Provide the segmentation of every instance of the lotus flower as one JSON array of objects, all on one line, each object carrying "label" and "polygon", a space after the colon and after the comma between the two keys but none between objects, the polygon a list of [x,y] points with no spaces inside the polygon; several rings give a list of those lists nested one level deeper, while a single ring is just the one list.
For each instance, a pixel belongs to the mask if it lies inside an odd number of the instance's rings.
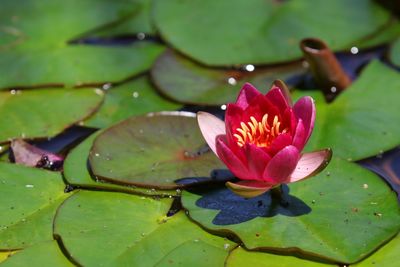
[{"label": "lotus flower", "polygon": [[240,181],[237,183],[227,182],[227,186],[234,192],[244,197],[254,197],[282,184],[296,182],[315,175],[325,168],[331,157],[331,149],[326,149],[309,153],[301,153],[313,130],[316,112],[313,98],[307,96],[300,99],[292,106],[288,88],[280,81],[276,81],[268,93],[264,95],[248,82],[243,86],[235,103],[228,104],[225,116],[225,123],[214,115],[204,112],[199,112],[197,116],[200,129],[210,148]]}]

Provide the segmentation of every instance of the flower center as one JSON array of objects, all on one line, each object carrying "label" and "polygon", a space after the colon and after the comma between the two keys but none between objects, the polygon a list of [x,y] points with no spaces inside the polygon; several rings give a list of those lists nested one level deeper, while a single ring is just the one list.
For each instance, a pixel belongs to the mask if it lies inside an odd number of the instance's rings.
[{"label": "flower center", "polygon": [[241,127],[236,129],[236,132],[233,136],[236,138],[238,146],[242,147],[246,143],[254,144],[259,147],[268,147],[277,136],[283,133],[287,133],[287,128],[280,130],[281,123],[278,118],[278,116],[274,116],[272,127],[268,122],[268,114],[265,114],[262,118],[261,122],[257,121],[253,116],[250,117],[250,121],[246,123],[242,122],[240,124]]}]

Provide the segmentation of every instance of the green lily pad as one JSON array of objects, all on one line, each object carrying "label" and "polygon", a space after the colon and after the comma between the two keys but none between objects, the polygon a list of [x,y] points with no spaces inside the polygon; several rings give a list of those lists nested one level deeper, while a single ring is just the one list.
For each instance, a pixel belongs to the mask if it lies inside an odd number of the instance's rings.
[{"label": "green lily pad", "polygon": [[23,5],[11,0],[4,0],[0,12],[0,36],[4,35],[9,36],[4,42],[0,43],[0,69],[3,75],[0,81],[0,88],[4,88],[61,84],[65,84],[69,86],[79,86],[87,84],[113,82],[119,81],[149,69],[155,59],[163,50],[162,46],[144,41],[128,46],[105,47],[76,44],[69,44],[70,41],[93,29],[124,19],[134,13],[137,7],[134,0],[116,1],[100,0],[78,1],[80,0],[62,1],[43,0],[40,5],[34,0],[26,0]]},{"label": "green lily pad", "polygon": [[290,83],[290,79],[305,73],[306,70],[300,62],[275,67],[261,68],[250,65],[246,67],[251,71],[245,70],[213,69],[207,68],[184,57],[171,50],[167,50],[156,60],[151,72],[153,80],[161,92],[170,98],[182,103],[208,105],[221,105],[230,102],[234,102],[239,91],[245,82],[249,82],[259,88],[265,88],[278,78]]},{"label": "green lily pad", "polygon": [[0,263],[1,263],[7,259],[13,254],[16,252],[9,251],[1,252],[0,250]]},{"label": "green lily pad", "polygon": [[58,245],[56,241],[49,241],[47,242],[43,242],[32,246],[16,253],[11,256],[5,261],[0,264],[0,266],[4,267],[33,266],[46,266],[67,267],[71,267],[75,266],[64,256]]},{"label": "green lily pad", "polygon": [[151,21],[151,0],[136,0],[131,4],[135,5],[135,10],[132,14],[120,21],[96,30],[88,35],[90,37],[94,37],[107,38],[113,36],[124,36],[133,34],[137,34],[138,39],[142,39],[147,34],[154,35],[156,34],[154,26]]},{"label": "green lily pad", "polygon": [[399,235],[396,237],[373,254],[365,260],[352,266],[359,267],[372,267],[377,266],[394,267],[398,266],[399,260],[400,262],[400,257],[398,252],[400,251],[400,237]]},{"label": "green lily pad", "polygon": [[[151,113],[145,116],[132,117],[107,129],[95,139],[89,158],[90,163],[94,175],[103,180],[115,183],[128,184],[152,188],[169,189],[179,188],[189,184],[216,181],[222,181],[214,177],[219,175],[218,169],[226,169],[217,157],[206,146],[199,129],[194,113],[184,112],[164,112],[162,113]],[[231,174],[223,175],[231,178]]]},{"label": "green lily pad", "polygon": [[288,205],[272,198],[269,192],[261,196],[247,200],[235,195],[226,188],[211,189],[191,193],[184,190],[182,197],[183,206],[189,211],[190,217],[207,229],[221,233],[235,233],[244,243],[247,249],[295,251],[304,255],[310,254],[336,262],[351,263],[361,260],[395,235],[400,229],[400,211],[395,194],[378,176],[353,163],[334,158],[324,172],[306,181],[290,184],[285,193],[284,198]]},{"label": "green lily pad", "polygon": [[0,92],[0,143],[5,142],[13,138],[41,138],[54,136],[73,124],[84,119],[93,113],[103,100],[103,94],[101,90],[87,89],[42,89],[38,90],[26,90],[6,92]]},{"label": "green lily pad", "polygon": [[395,41],[394,41],[391,47],[389,55],[389,58],[392,63],[398,67],[400,66],[400,38],[399,38]]},{"label": "green lily pad", "polygon": [[331,265],[317,262],[309,261],[291,256],[285,256],[273,254],[258,252],[254,252],[248,251],[242,248],[238,247],[232,251],[226,261],[225,266],[228,267],[258,266],[259,267],[291,267],[295,266],[310,267],[322,267],[335,266]]},{"label": "green lily pad", "polygon": [[298,45],[303,38],[316,37],[325,41],[335,51],[351,48],[352,44],[375,32],[389,21],[390,16],[382,7],[370,0],[347,1],[343,0],[332,1],[328,5],[322,1],[312,0],[285,1],[263,0],[241,1],[224,0],[220,1],[206,0],[195,0],[191,1],[172,0],[170,1],[154,1],[154,18],[155,24],[162,37],[176,49],[202,63],[208,65],[259,64],[274,63],[292,60],[303,57]]},{"label": "green lily pad", "polygon": [[179,195],[180,192],[178,192],[175,190],[161,190],[149,189],[141,188],[133,186],[126,186],[104,182],[97,180],[97,181],[92,178],[88,169],[88,160],[89,152],[95,139],[101,132],[96,132],[86,139],[69,153],[67,157],[64,162],[64,177],[67,183],[75,187],[89,189],[95,189],[115,191],[125,192],[137,194],[172,196]]},{"label": "green lily pad", "polygon": [[360,48],[365,48],[377,46],[382,44],[386,44],[396,39],[400,34],[400,22],[395,19],[391,20],[388,24],[377,30],[376,34],[367,37],[363,40],[356,42],[354,46]]},{"label": "green lily pad", "polygon": [[118,86],[107,89],[104,103],[96,113],[85,122],[86,126],[98,128],[103,128],[124,120],[131,116],[144,114],[150,112],[172,110],[178,110],[181,106],[162,97],[156,92],[154,87],[151,84],[147,76],[143,76]]},{"label": "green lily pad", "polygon": [[158,200],[125,194],[81,191],[70,198],[60,207],[55,222],[55,234],[60,237],[70,257],[76,262],[84,266],[98,266],[99,262],[106,266],[155,266],[176,265],[188,266],[187,263],[194,264],[193,266],[221,266],[230,250],[235,247],[232,242],[206,232],[186,218],[185,214],[181,212],[171,217],[165,217],[171,205],[172,200],[167,198]]},{"label": "green lily pad", "polygon": [[19,165],[0,162],[0,215],[0,246],[0,250],[12,250],[24,248],[32,245],[36,243],[53,239],[52,232],[52,228],[53,218],[60,203],[69,195],[63,192],[65,186],[59,173],[26,167]]},{"label": "green lily pad", "polygon": [[322,96],[319,92],[306,91],[301,93],[303,95],[312,95],[316,100],[316,107],[317,111],[315,128],[308,145],[308,150],[315,150],[319,148],[331,147],[335,156],[354,161],[376,155],[393,148],[399,145],[400,127],[398,123],[400,120],[400,114],[398,111],[398,104],[400,100],[400,74],[394,70],[377,61],[374,61],[368,65],[355,82],[336,98],[334,102],[330,104],[326,104]]}]

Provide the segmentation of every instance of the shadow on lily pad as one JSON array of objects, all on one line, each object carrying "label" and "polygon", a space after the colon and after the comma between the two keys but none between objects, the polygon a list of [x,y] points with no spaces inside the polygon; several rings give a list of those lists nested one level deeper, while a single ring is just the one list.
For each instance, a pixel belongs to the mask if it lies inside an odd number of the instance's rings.
[{"label": "shadow on lily pad", "polygon": [[270,191],[267,192],[257,197],[246,199],[235,194],[225,187],[213,188],[198,188],[189,191],[202,196],[196,201],[196,205],[202,208],[208,209],[221,210],[215,217],[212,222],[216,225],[226,225],[242,223],[253,219],[257,217],[273,217],[279,215],[291,217],[301,216],[311,212],[311,208],[301,200],[289,194],[289,189],[286,185],[282,185],[282,199],[276,199],[275,197],[271,197]]},{"label": "shadow on lily pad", "polygon": [[211,172],[209,177],[187,177],[175,180],[175,183],[182,185],[193,185],[197,184],[213,182],[214,183],[225,183],[225,182],[233,180],[235,177],[229,170],[225,169],[216,169]]}]

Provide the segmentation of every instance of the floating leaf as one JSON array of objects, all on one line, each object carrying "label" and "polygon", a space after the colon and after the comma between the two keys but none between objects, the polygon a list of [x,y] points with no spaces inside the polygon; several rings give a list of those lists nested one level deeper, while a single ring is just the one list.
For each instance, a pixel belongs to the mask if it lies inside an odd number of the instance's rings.
[{"label": "floating leaf", "polygon": [[400,170],[398,168],[400,161],[400,148],[392,150],[387,153],[379,154],[375,157],[369,158],[358,163],[367,168],[378,174],[387,181],[395,192],[397,192],[398,198],[400,204]]},{"label": "floating leaf", "polygon": [[36,243],[53,239],[52,232],[52,228],[53,218],[59,205],[68,195],[63,192],[65,186],[59,173],[32,168],[19,165],[0,162],[0,215],[0,246],[0,250],[10,250],[24,248],[32,245]]},{"label": "floating leaf", "polygon": [[158,200],[125,194],[81,191],[66,201],[59,210],[55,222],[55,234],[60,237],[69,255],[76,262],[84,266],[98,266],[99,262],[106,266],[143,266],[170,265],[195,266],[221,266],[230,250],[235,247],[233,243],[220,237],[209,234],[186,218],[183,211],[171,217],[165,217],[171,204],[171,199],[166,198]]},{"label": "floating leaf", "polygon": [[137,37],[139,40],[149,34],[151,35],[155,35],[155,29],[151,21],[151,0],[136,0],[131,4],[135,5],[135,12],[117,23],[114,23],[103,28],[96,30],[89,35],[89,37],[100,37],[106,38],[112,36],[124,36],[128,35],[137,34]]},{"label": "floating leaf", "polygon": [[400,235],[399,235],[385,245],[376,252],[369,257],[363,261],[351,266],[358,267],[373,267],[377,266],[394,267],[398,266],[398,264],[400,260],[400,256],[398,252],[400,251]]},{"label": "floating leaf", "polygon": [[0,264],[2,267],[35,266],[46,266],[67,267],[71,267],[75,266],[64,256],[58,245],[56,241],[50,241],[46,242],[43,242],[32,246],[16,253],[10,257],[4,262]]},{"label": "floating leaf", "polygon": [[105,100],[103,104],[97,112],[84,123],[87,126],[98,128],[103,128],[124,120],[133,115],[141,115],[150,112],[172,110],[180,109],[180,105],[167,100],[159,95],[155,90],[146,76],[144,76],[121,85],[108,89],[105,96]]},{"label": "floating leaf", "polygon": [[171,50],[167,50],[158,58],[153,67],[151,72],[153,80],[161,92],[170,98],[182,103],[208,105],[219,105],[234,102],[239,91],[245,82],[249,82],[260,88],[267,88],[275,80],[279,78],[289,83],[293,80],[296,82],[296,78],[306,72],[300,62],[294,63],[288,65],[272,67],[255,67],[251,65],[246,66],[248,70],[216,69],[207,68],[184,57]]},{"label": "floating leaf", "polygon": [[101,132],[96,132],[86,139],[69,153],[65,161],[64,166],[64,176],[69,185],[76,187],[88,189],[95,189],[126,192],[139,194],[154,195],[166,195],[170,196],[180,194],[175,190],[161,190],[138,188],[134,186],[126,186],[98,181],[93,180],[88,169],[88,156],[94,140]]},{"label": "floating leaf", "polygon": [[101,91],[92,89],[41,89],[39,90],[26,90],[6,92],[0,92],[0,143],[15,138],[41,138],[54,136],[73,124],[84,119],[94,112],[103,99],[103,95]]},{"label": "floating leaf", "polygon": [[132,75],[140,73],[149,69],[155,59],[163,50],[162,46],[146,41],[138,42],[129,46],[104,47],[75,44],[69,44],[70,41],[95,28],[115,22],[130,16],[137,11],[138,6],[133,4],[134,0],[117,1],[99,0],[78,1],[80,0],[62,1],[43,0],[39,6],[35,0],[26,0],[23,5],[11,0],[4,0],[0,12],[0,36],[4,35],[8,36],[7,41],[0,43],[0,68],[2,75],[0,82],[0,88],[4,88],[61,84],[65,84],[69,86],[120,81]]},{"label": "floating leaf", "polygon": [[295,251],[304,254],[318,255],[322,258],[331,260],[335,262],[352,263],[364,258],[396,234],[400,229],[399,221],[400,217],[400,211],[395,194],[390,189],[378,176],[352,163],[337,159],[332,161],[325,171],[318,175],[303,182],[294,183],[285,189],[284,203],[272,198],[269,193],[247,200],[235,195],[226,188],[211,189],[192,193],[184,191],[182,195],[183,206],[189,211],[190,217],[207,229],[223,233],[229,232],[234,233],[242,240],[248,249],[263,249]]},{"label": "floating leaf", "polygon": [[202,63],[209,65],[258,64],[274,63],[297,59],[303,56],[298,46],[301,39],[309,37],[316,37],[325,41],[334,51],[350,48],[351,44],[375,32],[389,21],[389,14],[372,0],[364,0],[350,1],[342,0],[332,1],[328,5],[322,1],[314,0],[283,1],[283,2],[259,0],[246,1],[236,0],[224,0],[220,1],[206,0],[196,0],[190,1],[172,0],[170,1],[154,1],[154,21],[162,37],[176,49]]},{"label": "floating leaf", "polygon": [[398,104],[400,100],[400,74],[379,62],[375,61],[368,65],[355,82],[336,98],[334,102],[330,104],[326,104],[321,95],[310,91],[302,92],[301,95],[312,95],[316,99],[317,113],[315,128],[308,145],[308,150],[315,150],[319,148],[331,147],[335,156],[339,156],[345,159],[352,160],[357,160],[376,155],[393,148],[399,145],[400,128],[399,124],[394,122],[400,121],[400,114],[398,111]]},{"label": "floating leaf", "polygon": [[258,252],[253,252],[247,251],[244,249],[239,247],[232,251],[226,261],[225,266],[228,267],[241,267],[246,266],[269,267],[291,267],[295,266],[310,267],[322,267],[335,266],[316,262],[309,261],[291,256],[285,256],[273,254]]},{"label": "floating leaf", "polygon": [[393,19],[386,25],[376,31],[376,34],[371,35],[366,37],[365,40],[361,40],[357,42],[354,46],[358,48],[364,48],[377,46],[381,44],[386,44],[396,39],[400,34],[400,23],[397,19]]},{"label": "floating leaf", "polygon": [[390,50],[389,58],[392,63],[398,67],[400,66],[400,38],[398,38],[395,42],[394,41]]},{"label": "floating leaf", "polygon": [[[220,161],[207,147],[198,128],[194,113],[184,112],[165,112],[163,113],[151,113],[145,116],[132,117],[116,125],[109,128],[99,135],[94,142],[89,158],[94,175],[103,180],[115,183],[126,184],[153,188],[170,189],[181,187],[185,184],[189,184],[214,181],[222,181],[214,176],[219,176],[218,169],[226,169]],[[224,176],[231,177],[230,173]]]}]

